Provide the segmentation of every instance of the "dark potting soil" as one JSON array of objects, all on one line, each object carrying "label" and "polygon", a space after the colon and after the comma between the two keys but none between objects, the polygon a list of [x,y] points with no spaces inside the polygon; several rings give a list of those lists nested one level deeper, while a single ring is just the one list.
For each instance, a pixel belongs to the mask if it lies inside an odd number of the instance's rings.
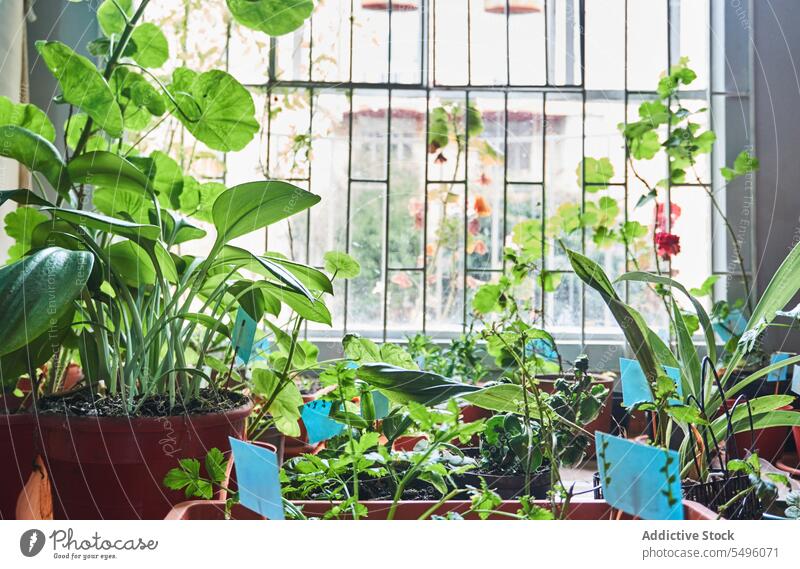
[{"label": "dark potting soil", "polygon": [[[170,407],[169,397],[163,394],[147,396],[135,416],[140,417],[161,417],[181,415],[197,415],[224,412],[238,408],[247,403],[247,398],[241,394],[225,390],[215,390],[206,388],[200,390],[198,397],[189,401],[176,400],[175,406]],[[75,416],[126,417],[130,416],[121,395],[98,396],[87,389],[83,389],[62,395],[58,395],[41,398],[38,403],[39,413],[56,414]],[[142,400],[140,396],[134,398],[134,407]]]}]

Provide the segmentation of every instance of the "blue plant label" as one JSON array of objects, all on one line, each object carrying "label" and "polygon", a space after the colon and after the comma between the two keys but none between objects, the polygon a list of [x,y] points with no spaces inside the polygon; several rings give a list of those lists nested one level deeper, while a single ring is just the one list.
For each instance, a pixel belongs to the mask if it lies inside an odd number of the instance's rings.
[{"label": "blue plant label", "polygon": [[385,418],[389,414],[390,404],[389,399],[381,392],[376,390],[372,392],[373,402],[375,414],[375,418],[378,420]]},{"label": "blue plant label", "polygon": [[254,352],[253,359],[256,360],[266,360],[270,349],[270,341],[269,337],[265,337],[255,343],[253,347]]},{"label": "blue plant label", "polygon": [[279,476],[279,467],[276,453],[264,448],[230,437],[229,439],[233,453],[240,503],[249,509],[262,515],[270,520],[285,520]]},{"label": "blue plant label", "polygon": [[599,474],[605,500],[612,506],[628,514],[647,520],[680,520],[684,519],[680,475],[680,464],[678,452],[637,443],[633,441],[600,432],[595,432]]},{"label": "blue plant label", "polygon": [[746,330],[747,321],[740,309],[735,309],[730,311],[728,316],[723,323],[713,323],[712,327],[723,343],[727,342],[734,336],[732,335],[741,336]]},{"label": "blue plant label", "polygon": [[237,361],[242,364],[246,364],[249,362],[253,347],[257,323],[241,306],[237,311],[232,338],[232,342],[236,355]]},{"label": "blue plant label", "polygon": [[[780,382],[788,380],[788,366],[784,366],[776,370],[771,371],[768,375],[766,379],[767,382]],[[773,365],[789,359],[793,354],[782,352],[776,352],[771,355],[770,361],[770,365]]]},{"label": "blue plant label", "polygon": [[330,418],[330,413],[332,406],[332,401],[315,400],[305,404],[301,408],[301,417],[307,432],[309,444],[315,444],[329,439],[341,433],[346,426]]},{"label": "blue plant label", "polygon": [[800,396],[800,365],[793,365],[793,372],[791,384],[791,391]]},{"label": "blue plant label", "polygon": [[[623,403],[626,407],[630,408],[639,403],[650,402],[654,402],[652,391],[641,366],[637,360],[624,358],[620,358],[620,366],[621,380],[623,391]],[[683,391],[680,370],[677,368],[667,366],[663,366],[666,375],[675,381],[678,395],[681,401],[683,398]],[[673,400],[674,403],[680,403],[680,400]]]}]

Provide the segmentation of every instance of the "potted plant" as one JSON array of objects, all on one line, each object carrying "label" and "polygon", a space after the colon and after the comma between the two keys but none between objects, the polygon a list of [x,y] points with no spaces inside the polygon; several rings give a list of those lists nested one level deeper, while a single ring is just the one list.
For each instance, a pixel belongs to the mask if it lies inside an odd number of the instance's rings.
[{"label": "potted plant", "polygon": [[[43,249],[0,269],[0,292],[4,298],[17,300],[4,302],[0,310],[5,325],[0,336],[0,430],[0,456],[9,467],[9,476],[0,493],[0,519],[13,519],[18,495],[30,476],[35,456],[33,444],[35,421],[30,411],[38,394],[40,375],[37,369],[57,353],[74,314],[72,304],[89,278],[93,259],[88,253],[51,247]],[[54,365],[51,369],[52,377],[59,378]],[[64,286],[53,286],[64,278]]]},{"label": "potted plant", "polygon": [[[51,277],[48,284],[57,290],[76,291],[66,306],[75,313],[66,323],[66,336],[60,345],[79,358],[85,377],[76,390],[57,394],[56,381],[28,365],[39,446],[54,488],[56,516],[74,518],[160,518],[181,495],[164,493],[159,483],[180,457],[203,455],[209,447],[226,447],[228,435],[241,437],[252,406],[246,396],[226,389],[229,377],[223,373],[217,382],[207,373],[216,363],[205,359],[210,345],[237,337],[235,310],[240,308],[257,322],[265,312],[278,312],[282,303],[321,322],[330,318],[319,296],[332,290],[326,276],[319,271],[275,257],[260,257],[229,245],[230,240],[265,227],[313,205],[319,198],[294,186],[277,181],[256,181],[231,188],[205,187],[182,173],[176,162],[163,152],[140,153],[141,143],[160,121],[172,116],[200,142],[217,151],[234,151],[245,147],[258,129],[251,95],[233,77],[219,69],[200,73],[179,66],[167,81],[153,72],[169,58],[167,40],[156,26],[141,21],[149,0],[138,3],[105,1],[97,11],[103,37],[90,43],[90,51],[103,63],[98,67],[60,42],[36,42],[37,51],[60,85],[59,101],[70,106],[64,155],[53,145],[55,131],[43,111],[27,105],[24,112],[4,113],[0,130],[4,142],[0,154],[16,160],[32,171],[35,190],[3,191],[2,201],[17,201],[29,221],[16,243],[26,265],[55,250],[84,258],[82,281],[66,270]],[[314,6],[307,2],[275,15],[264,5],[254,11],[237,3],[228,3],[233,16],[241,24],[270,33],[283,34],[299,26]],[[188,209],[183,195],[200,200],[189,213],[212,222],[217,235],[206,258],[178,254],[177,245],[203,237],[206,232],[177,214]],[[16,287],[29,287],[33,275],[20,273]],[[240,347],[230,344],[226,356],[233,363]],[[49,294],[39,293],[37,302],[46,303]],[[26,321],[36,317],[29,306]]]},{"label": "potted plant", "polygon": [[[653,444],[667,448],[677,444],[680,450],[685,488],[691,489],[698,485],[718,485],[723,491],[739,477],[720,451],[720,442],[736,434],[759,428],[800,425],[799,414],[780,409],[793,401],[794,397],[782,395],[761,396],[730,408],[728,398],[737,398],[746,387],[769,373],[800,361],[800,357],[793,357],[760,369],[746,378],[735,381],[731,378],[737,365],[753,347],[758,337],[773,321],[798,290],[797,269],[800,249],[797,245],[783,262],[755,306],[744,334],[721,377],[717,376],[713,364],[718,355],[710,320],[701,303],[680,283],[668,277],[644,272],[625,273],[617,281],[635,281],[661,285],[664,303],[672,309],[677,348],[677,354],[648,326],[641,314],[620,299],[611,281],[597,264],[583,255],[565,248],[576,275],[601,295],[620,326],[648,381],[652,399],[636,404],[634,408],[650,411],[654,420]],[[704,335],[708,355],[701,359],[676,300],[678,293],[687,298],[694,309]],[[739,507],[726,502],[726,513],[741,511],[745,515],[760,515],[757,508],[746,508],[745,501],[756,485],[747,484],[742,488],[731,492],[731,496],[740,498]],[[664,366],[680,369],[680,387],[662,371]],[[717,495],[719,491],[711,491],[708,495]],[[751,473],[742,475],[746,481]]]}]

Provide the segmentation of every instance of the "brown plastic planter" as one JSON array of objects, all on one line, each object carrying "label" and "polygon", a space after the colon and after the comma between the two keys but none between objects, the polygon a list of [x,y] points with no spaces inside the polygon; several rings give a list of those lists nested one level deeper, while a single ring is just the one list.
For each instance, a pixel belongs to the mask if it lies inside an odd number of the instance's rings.
[{"label": "brown plastic planter", "polygon": [[[224,501],[189,501],[176,505],[165,519],[172,520],[224,520]],[[600,520],[633,519],[629,515],[621,514],[604,501],[571,502],[567,519],[574,520]],[[395,516],[395,520],[417,520],[437,503],[433,501],[408,501],[399,503]],[[684,501],[684,515],[686,520],[712,520],[717,518],[717,514],[699,504],[689,501]],[[303,510],[305,515],[311,517],[322,517],[334,504],[329,502],[309,501],[292,502]],[[471,501],[447,501],[434,511],[436,515],[443,515],[450,511],[464,514],[467,519],[478,519],[478,516],[465,514],[471,507]],[[368,509],[368,520],[385,520],[391,507],[391,501],[375,501],[373,502],[362,502]],[[259,515],[237,504],[232,510],[231,519],[245,520],[264,519]],[[502,512],[514,514],[521,508],[519,501],[505,501],[496,509]],[[542,507],[549,507],[549,502],[545,500],[536,500],[535,504]],[[492,515],[489,519],[512,519],[501,514]]]},{"label": "brown plastic planter", "polygon": [[0,467],[3,471],[0,487],[0,519],[15,519],[16,502],[19,494],[30,476],[35,455],[34,434],[34,423],[33,416],[27,413],[11,414],[0,414]]},{"label": "brown plastic planter", "polygon": [[215,447],[226,453],[230,449],[228,436],[243,438],[246,419],[253,406],[249,403],[236,409],[222,413],[158,417],[119,418],[115,417],[79,417],[59,415],[39,415],[38,429],[43,457],[52,482],[55,519],[162,519],[174,505],[185,499],[183,492],[169,490],[163,486],[164,475],[177,465],[180,458],[204,459],[208,450]]},{"label": "brown plastic planter", "polygon": [[[773,463],[783,454],[785,446],[790,436],[790,427],[786,426],[777,426],[760,429],[754,429],[752,438],[749,430],[734,435],[736,448],[736,458],[744,458],[746,449],[750,449],[751,445],[758,453],[759,457]],[[780,411],[790,411],[793,409],[790,405],[779,408]],[[795,435],[796,440],[800,435]],[[734,404],[730,400],[729,404]]]}]

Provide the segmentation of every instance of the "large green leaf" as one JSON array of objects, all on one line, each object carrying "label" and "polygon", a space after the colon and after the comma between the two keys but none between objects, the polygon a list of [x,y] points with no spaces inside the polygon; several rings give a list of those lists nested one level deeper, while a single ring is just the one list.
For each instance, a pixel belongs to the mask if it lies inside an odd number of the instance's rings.
[{"label": "large green leaf", "polygon": [[161,233],[160,228],[154,225],[136,223],[92,212],[59,208],[44,208],[53,211],[53,215],[75,225],[129,238],[135,241],[140,239],[155,240],[159,238]]},{"label": "large green leaf", "polygon": [[291,381],[281,382],[278,376],[270,370],[261,368],[253,369],[252,384],[253,393],[263,400],[274,399],[268,410],[275,422],[275,426],[284,434],[288,436],[300,436],[299,420],[301,416],[300,408],[303,404],[303,399],[295,383]]},{"label": "large green leaf", "polygon": [[25,345],[10,353],[0,356],[0,386],[5,390],[13,389],[20,377],[41,366],[51,359],[59,349],[69,331],[69,327],[73,320],[74,310],[68,309],[55,325]]},{"label": "large green leaf", "polygon": [[105,151],[95,151],[82,154],[71,160],[67,166],[71,179],[75,182],[89,184],[97,187],[114,188],[121,188],[135,191],[152,193],[153,189],[146,174],[129,161],[119,155]]},{"label": "large green leaf", "polygon": [[4,96],[0,96],[0,126],[5,125],[12,125],[19,126],[37,134],[52,143],[55,139],[55,130],[51,122],[46,113],[34,105],[22,103],[18,104],[13,102],[8,98]]},{"label": "large green leaf", "polygon": [[121,34],[124,30],[127,18],[130,18],[133,14],[132,0],[103,0],[97,10],[97,18],[102,32],[107,36],[117,35]]},{"label": "large green leaf", "polygon": [[291,32],[300,27],[313,11],[314,5],[312,0],[227,0],[228,8],[236,21],[245,26],[265,33],[271,36],[280,36]]},{"label": "large green leaf", "polygon": [[212,211],[213,221],[216,228],[219,242],[226,243],[235,238],[266,227],[314,205],[320,201],[320,197],[286,182],[274,181],[261,181],[241,184],[231,188],[221,194],[214,203]]},{"label": "large green leaf", "polygon": [[358,369],[358,377],[385,393],[391,399],[403,404],[414,402],[429,406],[436,405],[454,397],[481,390],[478,386],[457,382],[440,375],[431,372],[416,370],[410,370],[382,363],[362,364]]},{"label": "large green leaf", "polygon": [[55,146],[40,136],[24,128],[13,125],[0,126],[0,155],[14,159],[32,171],[42,173],[50,184],[63,195],[69,190],[69,178],[62,158]]},{"label": "large green leaf", "polygon": [[195,137],[212,149],[223,151],[240,151],[248,144],[259,129],[259,124],[255,117],[255,107],[250,92],[232,76],[222,70],[212,70],[200,74],[185,68],[177,68],[173,74],[173,80],[169,88],[178,106],[172,106],[172,112]]},{"label": "large green leaf", "polygon": [[684,294],[692,304],[694,308],[704,332],[709,357],[712,361],[716,361],[716,346],[714,332],[708,315],[701,303],[680,283],[671,278],[641,271],[634,271],[624,274],[617,279],[617,282],[629,281],[642,282],[664,285],[665,286],[675,288]]},{"label": "large green leaf", "polygon": [[282,263],[274,262],[270,259],[263,258],[253,254],[246,250],[228,245],[224,247],[216,260],[218,262],[243,268],[263,275],[273,277],[291,289],[305,296],[308,300],[313,302],[315,298],[302,282],[297,278],[293,272],[284,267]]},{"label": "large green leaf", "polygon": [[115,188],[101,187],[94,190],[92,197],[93,204],[98,211],[108,216],[145,224],[150,223],[150,214],[155,210],[152,202],[142,191],[123,188]]},{"label": "large green leaf", "polygon": [[647,378],[652,382],[658,377],[660,368],[658,360],[650,343],[651,338],[655,335],[645,324],[640,314],[620,300],[611,282],[600,266],[590,259],[579,253],[565,248],[569,259],[574,271],[580,279],[600,293],[622,330],[629,344],[641,366]]},{"label": "large green leaf", "polygon": [[748,322],[747,328],[751,329],[761,321],[772,322],[776,316],[776,312],[784,308],[795,295],[800,288],[800,242],[793,247],[773,276],[756,306]]},{"label": "large green leaf", "polygon": [[36,41],[36,47],[45,63],[58,81],[65,101],[81,109],[87,114],[112,137],[120,137],[123,130],[123,120],[121,111],[107,82],[90,61],[85,57],[76,53],[63,43],[54,41]]},{"label": "large green leaf", "polygon": [[93,256],[90,252],[72,251],[51,247],[39,251],[13,264],[0,269],[0,296],[3,300],[0,310],[0,355],[8,354],[27,344],[47,331],[51,325],[69,310],[74,299],[78,296],[88,280],[93,264]]},{"label": "large green leaf", "polygon": [[0,191],[0,207],[7,201],[12,201],[20,205],[33,205],[45,207],[54,205],[51,202],[38,196],[31,191],[26,189],[17,189],[11,190]]},{"label": "large green leaf", "polygon": [[[522,387],[515,384],[498,384],[482,388],[472,393],[468,393],[461,396],[465,400],[474,405],[482,408],[498,412],[524,414],[524,397]],[[533,394],[529,394],[530,403],[533,403]],[[531,405],[529,408],[533,414],[535,405]]]},{"label": "large green leaf", "polygon": [[[135,287],[155,284],[157,279],[156,265],[143,247],[130,240],[125,240],[113,244],[108,248],[108,253],[114,272],[121,276],[127,283]],[[155,255],[160,269],[165,279],[170,282],[174,282],[178,280],[176,268],[174,262],[165,249],[159,245],[155,245]]]},{"label": "large green leaf", "polygon": [[332,325],[332,318],[329,310],[321,300],[311,300],[304,295],[296,292],[287,287],[270,282],[260,282],[256,284],[262,287],[266,294],[285,304],[302,317],[309,321]]}]

